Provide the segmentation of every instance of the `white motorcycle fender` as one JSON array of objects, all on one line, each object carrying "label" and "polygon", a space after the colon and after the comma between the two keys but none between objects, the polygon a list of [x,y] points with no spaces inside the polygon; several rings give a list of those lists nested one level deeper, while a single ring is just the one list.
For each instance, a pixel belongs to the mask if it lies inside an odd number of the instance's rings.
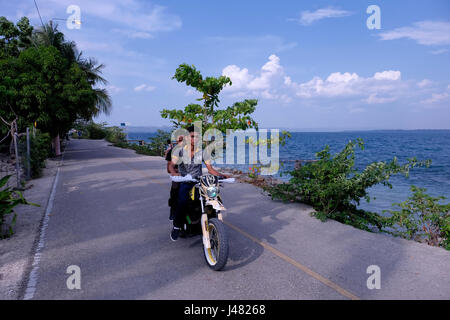
[{"label": "white motorcycle fender", "polygon": [[208,200],[207,199],[206,204],[211,205],[215,210],[222,211],[227,209],[216,199],[212,200]]}]

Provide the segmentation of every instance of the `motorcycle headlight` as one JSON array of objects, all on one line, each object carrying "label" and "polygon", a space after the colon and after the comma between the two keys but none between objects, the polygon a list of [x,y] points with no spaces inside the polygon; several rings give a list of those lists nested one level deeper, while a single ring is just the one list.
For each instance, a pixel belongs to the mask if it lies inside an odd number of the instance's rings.
[{"label": "motorcycle headlight", "polygon": [[218,191],[216,187],[215,186],[211,186],[206,189],[208,197],[213,198],[215,198],[217,195],[217,191]]}]

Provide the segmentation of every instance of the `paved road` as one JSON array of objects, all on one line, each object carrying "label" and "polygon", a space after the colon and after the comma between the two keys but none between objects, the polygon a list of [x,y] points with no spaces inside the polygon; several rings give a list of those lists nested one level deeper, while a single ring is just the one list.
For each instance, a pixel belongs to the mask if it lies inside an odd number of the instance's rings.
[{"label": "paved road", "polygon": [[[134,151],[110,147],[105,141],[72,140],[66,151],[57,186],[54,204],[45,234],[45,247],[41,253],[34,299],[347,299],[351,298],[372,299],[450,299],[450,253],[445,250],[383,235],[367,233],[333,221],[323,223],[309,216],[310,208],[300,204],[285,204],[273,201],[253,186],[245,184],[226,185],[223,191],[224,202],[229,209],[225,215],[230,241],[230,256],[226,269],[221,272],[210,271],[203,260],[200,238],[182,239],[175,243],[170,241],[167,200],[170,185],[165,169],[165,162],[161,158],[136,155]],[[81,267],[81,290],[68,290],[66,269],[70,264]],[[369,265],[378,265],[381,269],[381,289],[368,290],[366,283],[368,276],[366,270]]]}]

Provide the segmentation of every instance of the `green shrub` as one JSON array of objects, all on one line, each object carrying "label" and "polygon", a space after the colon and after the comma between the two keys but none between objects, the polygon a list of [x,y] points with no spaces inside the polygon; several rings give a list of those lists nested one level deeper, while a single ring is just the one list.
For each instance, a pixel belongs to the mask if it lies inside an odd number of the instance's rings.
[{"label": "green shrub", "polygon": [[123,148],[127,148],[135,150],[137,154],[142,154],[152,156],[164,156],[165,150],[167,144],[167,140],[170,139],[170,133],[160,130],[157,131],[157,136],[150,138],[150,144],[142,145],[127,143],[125,139],[126,136],[120,128],[116,127],[107,128],[109,132],[110,132],[106,139],[111,142],[112,142],[114,146]]},{"label": "green shrub", "polygon": [[160,154],[158,150],[155,150],[151,148],[151,147],[147,145],[143,146],[137,145],[131,145],[129,146],[137,152],[135,153],[142,154],[152,156],[160,156]]},{"label": "green shrub", "polygon": [[86,121],[78,121],[74,124],[74,128],[82,133],[80,137],[79,138],[77,133],[75,133],[72,137],[76,139],[105,139],[107,135],[107,132],[106,123],[96,123],[92,121],[84,122]]},{"label": "green shrub", "polygon": [[107,136],[106,131],[104,127],[104,124],[98,124],[90,121],[86,127],[86,131],[87,129],[89,139],[103,139]]},{"label": "green shrub", "polygon": [[408,177],[410,169],[417,166],[429,166],[430,160],[420,162],[411,157],[405,165],[399,165],[396,157],[391,162],[376,162],[369,164],[361,173],[354,168],[355,160],[355,149],[357,145],[363,150],[365,146],[361,138],[356,141],[350,141],[341,152],[333,155],[329,152],[329,145],[315,155],[318,160],[295,169],[289,173],[291,177],[290,182],[267,188],[273,198],[278,199],[303,202],[312,205],[315,210],[314,216],[322,220],[333,219],[372,232],[375,226],[380,231],[387,223],[386,218],[376,213],[363,210],[357,208],[363,198],[369,202],[370,198],[367,189],[377,184],[381,184],[393,188],[389,181],[390,176],[401,173]]},{"label": "green shrub", "polygon": [[401,210],[384,210],[385,213],[390,213],[389,226],[396,229],[392,233],[408,239],[412,239],[420,241],[425,238],[426,242],[430,245],[443,247],[450,251],[450,204],[439,204],[439,201],[447,199],[444,197],[435,197],[425,194],[426,189],[417,187],[413,185],[410,188],[413,193],[406,201],[392,204]]},{"label": "green shrub", "polygon": [[[27,202],[20,191],[13,191],[11,187],[4,187],[11,176],[11,174],[0,179],[0,238],[5,238],[10,237],[13,233],[13,228],[15,224],[17,215],[14,211],[15,207],[20,204],[25,204],[37,206],[39,205]],[[6,218],[13,213],[13,217],[9,225],[6,224]],[[8,230],[4,230],[5,226],[5,224]]]},{"label": "green shrub", "polygon": [[148,148],[150,149],[152,153],[151,155],[160,156],[164,156],[167,144],[167,140],[171,140],[171,134],[172,133],[161,130],[157,130],[157,133],[155,137],[150,138],[150,143],[148,144]]},{"label": "green shrub", "polygon": [[105,138],[108,141],[114,144],[119,143],[126,143],[125,138],[126,140],[126,134],[120,127],[114,126],[112,127],[106,127],[105,130],[106,135]]}]

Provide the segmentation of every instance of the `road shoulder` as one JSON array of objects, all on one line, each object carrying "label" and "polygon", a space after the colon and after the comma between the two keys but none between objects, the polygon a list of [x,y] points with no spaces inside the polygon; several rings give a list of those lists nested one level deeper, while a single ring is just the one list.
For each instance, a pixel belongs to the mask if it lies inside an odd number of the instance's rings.
[{"label": "road shoulder", "polygon": [[15,233],[11,238],[0,240],[0,261],[2,262],[0,266],[0,300],[12,300],[19,299],[26,284],[26,279],[31,267],[33,256],[39,237],[40,228],[45,212],[57,169],[61,162],[56,160],[48,159],[41,178],[28,181],[26,186],[27,188],[23,193],[24,197],[30,202],[35,203],[40,205],[40,207],[21,205],[16,208],[17,218],[15,229]]}]

